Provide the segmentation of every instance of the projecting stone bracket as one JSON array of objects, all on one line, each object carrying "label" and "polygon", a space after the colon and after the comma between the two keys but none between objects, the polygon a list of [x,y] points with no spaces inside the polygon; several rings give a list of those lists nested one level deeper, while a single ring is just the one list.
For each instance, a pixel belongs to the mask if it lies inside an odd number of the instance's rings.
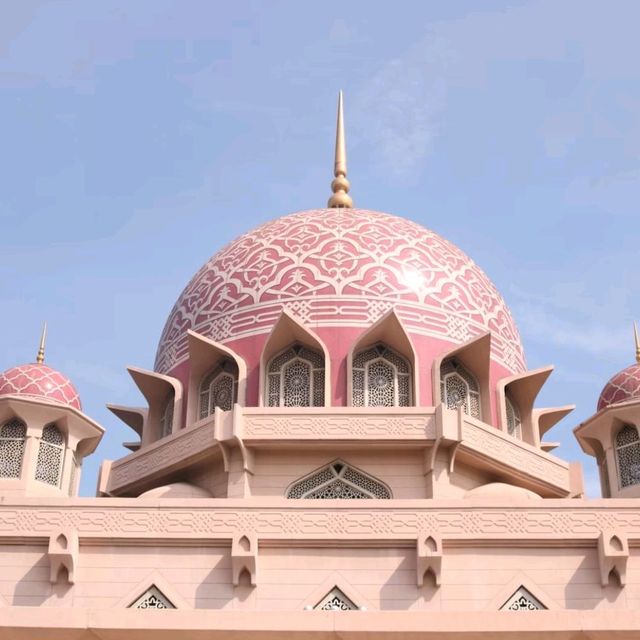
[{"label": "projecting stone bracket", "polygon": [[441,583],[442,561],[442,540],[440,536],[426,534],[417,538],[416,557],[416,568],[417,586],[422,587],[425,583],[425,576],[431,575],[435,586],[439,587]]},{"label": "projecting stone bracket", "polygon": [[76,531],[71,529],[57,530],[50,536],[48,548],[48,555],[50,567],[50,581],[53,585],[59,582],[66,571],[67,577],[68,584],[74,584],[75,578],[75,570],[78,564],[79,552],[79,546],[78,535]]},{"label": "projecting stone bracket", "polygon": [[618,531],[612,530],[602,531],[598,539],[598,555],[601,581],[601,585],[605,587],[611,584],[612,578],[617,578],[620,587],[624,587],[626,583],[626,570],[629,553],[628,541],[626,535]]},{"label": "projecting stone bracket", "polygon": [[248,578],[249,584],[254,588],[257,584],[258,554],[258,542],[255,534],[236,535],[232,541],[231,559],[232,567],[232,581],[234,586],[240,586],[243,576]]}]

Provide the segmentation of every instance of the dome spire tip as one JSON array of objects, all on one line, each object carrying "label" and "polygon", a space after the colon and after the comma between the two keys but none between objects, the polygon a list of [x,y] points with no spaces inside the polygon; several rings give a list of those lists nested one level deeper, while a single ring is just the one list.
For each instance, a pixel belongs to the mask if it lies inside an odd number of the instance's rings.
[{"label": "dome spire tip", "polygon": [[640,363],[640,337],[639,337],[637,324],[634,320],[633,327],[634,325],[634,333],[635,351],[636,361],[639,365]]},{"label": "dome spire tip", "polygon": [[43,324],[40,341],[39,347],[36,360],[37,364],[43,364],[45,357],[45,347],[47,331],[47,325],[46,320]]},{"label": "dome spire tip", "polygon": [[334,170],[334,179],[331,185],[333,193],[328,202],[328,208],[353,208],[353,203],[352,199],[348,194],[350,188],[350,184],[347,178],[347,167],[346,150],[344,126],[343,103],[343,94],[341,89],[338,96],[338,106],[336,136]]}]

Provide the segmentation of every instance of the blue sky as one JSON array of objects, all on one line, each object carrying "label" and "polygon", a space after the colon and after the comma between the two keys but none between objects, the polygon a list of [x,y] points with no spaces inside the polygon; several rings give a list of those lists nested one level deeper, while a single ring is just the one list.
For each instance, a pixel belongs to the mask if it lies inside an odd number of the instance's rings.
[{"label": "blue sky", "polygon": [[100,460],[125,454],[119,444],[133,434],[103,407],[106,402],[138,405],[142,401],[124,366],[151,367],[162,326],[180,290],[208,256],[245,230],[286,213],[325,205],[331,178],[336,92],[344,89],[350,178],[355,205],[399,214],[426,225],[461,247],[490,275],[510,305],[522,334],[529,368],[555,363],[556,369],[539,398],[538,407],[575,403],[578,408],[546,437],[563,443],[557,454],[584,462],[589,494],[599,494],[594,463],[580,454],[570,429],[593,413],[599,392],[609,376],[633,361],[631,321],[640,318],[638,265],[640,181],[640,4],[636,2],[443,2],[215,2],[148,0],[109,2],[19,0],[0,4],[0,297],[4,312],[0,316],[0,369],[34,359],[41,321],[49,320],[48,362],[71,376],[81,392],[86,412],[108,430],[97,453],[85,463],[82,493],[93,495]]}]

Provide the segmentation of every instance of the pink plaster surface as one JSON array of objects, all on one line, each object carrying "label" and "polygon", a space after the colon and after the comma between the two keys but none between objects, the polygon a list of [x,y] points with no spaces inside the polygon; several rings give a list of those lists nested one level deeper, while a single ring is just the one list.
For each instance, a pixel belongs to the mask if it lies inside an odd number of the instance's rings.
[{"label": "pink plaster surface", "polygon": [[0,374],[0,396],[11,395],[39,398],[70,406],[79,410],[82,409],[79,395],[75,387],[68,377],[46,365],[33,363],[14,367]]},{"label": "pink plaster surface", "polygon": [[633,399],[640,398],[640,364],[633,364],[616,374],[607,382],[600,395],[597,406],[598,411],[613,404]]},{"label": "pink plaster surface", "polygon": [[[186,287],[169,316],[158,347],[155,366],[159,372],[170,373],[187,358],[186,330],[190,329],[225,344],[245,338],[263,336],[269,332],[284,307],[305,325],[320,333],[328,327],[336,342],[345,342],[339,335],[344,329],[368,327],[393,307],[410,332],[446,343],[458,344],[488,331],[492,332],[492,358],[512,374],[524,370],[524,357],[518,331],[504,300],[483,271],[459,249],[433,232],[408,220],[387,214],[357,209],[345,211],[318,209],[286,216],[266,224],[240,237],[211,258]],[[256,365],[248,346],[243,354],[251,371]]]}]

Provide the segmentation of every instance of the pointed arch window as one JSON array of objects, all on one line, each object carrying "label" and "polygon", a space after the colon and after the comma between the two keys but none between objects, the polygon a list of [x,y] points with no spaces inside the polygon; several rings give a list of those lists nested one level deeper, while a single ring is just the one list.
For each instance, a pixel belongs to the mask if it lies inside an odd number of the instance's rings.
[{"label": "pointed arch window", "polygon": [[640,483],[640,439],[637,428],[632,425],[624,425],[618,432],[615,439],[615,445],[620,487],[622,488]]},{"label": "pointed arch window", "polygon": [[512,400],[509,395],[505,393],[505,403],[507,423],[507,430],[508,434],[518,439],[522,439],[522,425],[520,413],[518,405],[514,402]]},{"label": "pointed arch window", "polygon": [[269,363],[267,369],[267,398],[269,407],[311,407],[324,406],[325,402],[324,388],[325,384],[325,364],[323,355],[300,344],[295,344],[274,357]]},{"label": "pointed arch window", "polygon": [[26,436],[26,424],[18,419],[12,419],[2,425],[0,432],[0,478],[20,478],[24,456]]},{"label": "pointed arch window", "polygon": [[164,406],[162,410],[162,414],[160,420],[160,438],[163,438],[171,434],[172,430],[173,422],[174,410],[175,392],[172,390],[169,394]]},{"label": "pointed arch window", "polygon": [[129,608],[146,609],[176,609],[175,605],[154,585],[149,588],[133,602],[129,606]]},{"label": "pointed arch window", "polygon": [[441,379],[440,388],[442,401],[448,409],[456,409],[462,406],[464,413],[476,418],[481,419],[480,390],[477,379],[456,359],[452,358],[443,362],[441,366]]},{"label": "pointed arch window", "polygon": [[217,406],[224,411],[230,411],[237,399],[238,368],[236,363],[228,357],[219,362],[203,379],[200,386],[199,401],[199,419],[205,418],[212,414]]},{"label": "pointed arch window", "polygon": [[287,489],[286,498],[293,499],[388,499],[392,498],[390,489],[380,481],[342,461],[336,461],[297,481]]},{"label": "pointed arch window", "polygon": [[523,611],[541,610],[548,609],[539,600],[528,591],[525,587],[522,586],[517,589],[501,607],[500,610]]},{"label": "pointed arch window", "polygon": [[345,595],[343,591],[336,586],[326,595],[322,599],[314,608],[317,610],[332,610],[339,611],[358,610],[358,606],[349,598]]},{"label": "pointed arch window", "polygon": [[380,343],[356,353],[353,359],[352,370],[352,406],[384,407],[403,406],[411,406],[411,366],[405,358],[382,343]]},{"label": "pointed arch window", "polygon": [[54,486],[59,486],[62,472],[65,443],[64,437],[58,427],[53,423],[47,425],[43,428],[38,450],[38,455],[36,464],[35,479],[44,483]]}]

